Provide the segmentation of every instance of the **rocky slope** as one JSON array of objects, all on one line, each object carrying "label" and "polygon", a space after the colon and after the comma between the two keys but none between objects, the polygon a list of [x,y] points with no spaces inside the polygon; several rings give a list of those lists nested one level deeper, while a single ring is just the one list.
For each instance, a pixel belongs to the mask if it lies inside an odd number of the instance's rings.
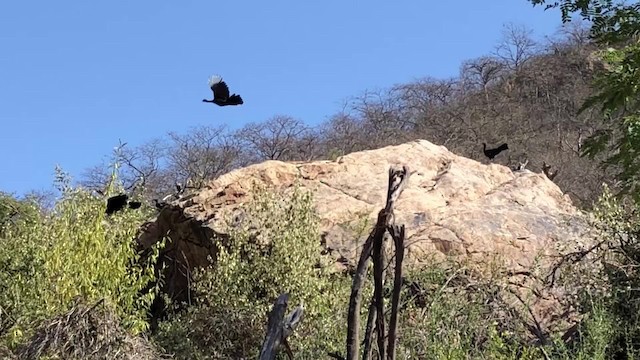
[{"label": "rocky slope", "polygon": [[268,161],[230,172],[212,181],[204,188],[178,200],[163,209],[155,220],[146,224],[139,240],[145,248],[167,236],[172,240],[163,254],[168,265],[166,290],[175,297],[184,298],[187,283],[186,270],[207,264],[207,256],[215,257],[215,248],[211,240],[214,236],[225,237],[223,222],[230,214],[241,220],[242,216],[237,209],[240,204],[250,198],[252,186],[256,183],[277,191],[291,191],[294,183],[313,192],[315,208],[321,220],[322,241],[342,264],[354,264],[360,248],[386,198],[388,170],[390,166],[407,165],[412,173],[409,182],[396,205],[395,222],[406,225],[408,246],[407,261],[418,265],[432,254],[460,256],[478,260],[499,257],[511,271],[529,270],[536,262],[548,263],[549,257],[557,254],[557,246],[579,244],[590,230],[585,218],[555,184],[544,175],[525,170],[515,172],[501,165],[485,164],[453,154],[444,147],[422,140],[399,145],[349,154],[332,161],[319,161],[307,163],[291,163]]}]

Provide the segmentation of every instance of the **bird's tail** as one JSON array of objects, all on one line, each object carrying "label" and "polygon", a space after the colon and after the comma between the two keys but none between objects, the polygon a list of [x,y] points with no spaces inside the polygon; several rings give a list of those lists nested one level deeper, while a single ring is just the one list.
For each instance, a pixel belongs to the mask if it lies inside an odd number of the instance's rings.
[{"label": "bird's tail", "polygon": [[240,95],[234,94],[228,98],[228,103],[237,104],[243,104],[243,101]]},{"label": "bird's tail", "polygon": [[499,146],[501,147],[497,148],[502,151],[507,150],[508,150],[508,145],[505,143]]}]

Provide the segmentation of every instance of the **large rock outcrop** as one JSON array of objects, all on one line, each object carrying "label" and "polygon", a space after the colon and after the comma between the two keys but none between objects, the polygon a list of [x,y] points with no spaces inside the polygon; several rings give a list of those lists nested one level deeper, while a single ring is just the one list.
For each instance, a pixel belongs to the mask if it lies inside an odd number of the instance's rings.
[{"label": "large rock outcrop", "polygon": [[139,240],[146,246],[161,240],[163,236],[171,237],[171,245],[166,251],[173,264],[167,282],[168,292],[176,296],[186,288],[186,269],[207,264],[207,256],[215,257],[215,249],[210,239],[215,236],[225,236],[222,232],[224,218],[250,197],[252,186],[256,183],[278,191],[290,191],[294,183],[313,192],[315,208],[321,220],[321,230],[325,244],[344,263],[355,263],[358,249],[368,234],[370,226],[360,235],[353,230],[367,218],[372,225],[386,198],[388,170],[390,166],[407,165],[411,172],[410,180],[395,208],[395,222],[406,225],[408,246],[407,261],[418,264],[430,254],[453,255],[480,259],[497,255],[504,260],[507,268],[517,271],[529,269],[537,260],[556,254],[556,243],[579,244],[589,230],[585,219],[558,187],[543,174],[526,171],[514,172],[505,166],[482,163],[452,154],[444,147],[422,140],[395,146],[349,154],[332,161],[318,161],[303,163],[268,161],[230,172],[210,182],[206,187],[175,202],[161,211],[157,219],[147,224]]}]

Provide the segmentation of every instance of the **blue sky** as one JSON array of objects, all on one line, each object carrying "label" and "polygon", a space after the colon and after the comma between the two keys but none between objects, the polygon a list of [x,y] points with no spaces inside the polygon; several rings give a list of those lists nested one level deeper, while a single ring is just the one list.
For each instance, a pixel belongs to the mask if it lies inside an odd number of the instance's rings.
[{"label": "blue sky", "polygon": [[[499,39],[502,26],[509,21],[533,28],[537,37],[552,34],[560,24],[560,13],[532,7],[526,0],[402,1],[357,0],[293,1],[125,1],[121,0],[76,2],[39,1],[2,1],[0,5],[0,149],[4,163],[0,171],[0,190],[20,194],[32,189],[51,188],[55,164],[59,164],[76,178],[87,168],[100,162],[121,139],[134,146],[173,131],[183,133],[193,126],[227,124],[232,130],[250,121],[262,121],[276,114],[288,114],[314,125],[339,111],[344,100],[368,89],[380,89],[426,76],[441,77],[457,76],[461,61],[489,53]],[[221,108],[201,101],[212,96],[207,86],[208,75],[220,73],[233,91],[241,94],[246,103],[242,106]]]}]

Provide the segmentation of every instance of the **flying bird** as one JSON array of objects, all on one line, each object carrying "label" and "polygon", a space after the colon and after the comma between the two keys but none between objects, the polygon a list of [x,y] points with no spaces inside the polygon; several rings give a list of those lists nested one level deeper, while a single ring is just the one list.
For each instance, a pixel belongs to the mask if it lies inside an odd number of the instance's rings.
[{"label": "flying bird", "polygon": [[116,195],[111,197],[107,199],[107,207],[105,213],[108,215],[110,215],[125,208],[128,205],[132,209],[136,209],[141,207],[141,203],[136,201],[128,201],[129,196],[125,194]]},{"label": "flying bird", "polygon": [[504,143],[498,147],[493,149],[487,149],[486,147],[486,143],[483,143],[483,151],[485,155],[486,156],[491,160],[500,153],[505,150],[509,149],[507,144],[505,143]]},{"label": "flying bird", "polygon": [[213,100],[202,99],[203,102],[207,102],[214,103],[220,106],[237,105],[243,104],[243,100],[240,95],[236,94],[230,95],[230,92],[228,86],[219,75],[215,75],[210,77],[208,83],[213,93]]}]

